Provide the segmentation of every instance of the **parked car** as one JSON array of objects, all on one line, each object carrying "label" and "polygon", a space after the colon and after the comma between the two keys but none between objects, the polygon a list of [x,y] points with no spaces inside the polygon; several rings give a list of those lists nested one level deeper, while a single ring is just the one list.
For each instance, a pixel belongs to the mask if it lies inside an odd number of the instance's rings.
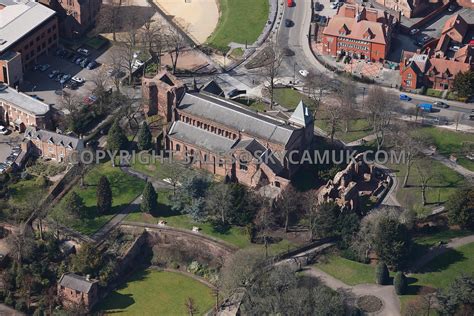
[{"label": "parked car", "polygon": [[7,134],[8,133],[8,129],[6,127],[2,125],[0,125],[0,134],[3,135]]},{"label": "parked car", "polygon": [[325,16],[321,16],[319,23],[321,25],[326,25],[327,21],[327,17]]},{"label": "parked car", "polygon": [[294,0],[287,0],[287,5],[288,7],[292,7],[296,5],[295,4]]},{"label": "parked car", "polygon": [[73,55],[69,58],[70,62],[75,63],[76,61],[79,57],[78,55],[73,53]]},{"label": "parked car", "polygon": [[73,90],[77,89],[79,86],[77,82],[72,80],[70,80],[63,86],[66,88]]},{"label": "parked car", "polygon": [[140,61],[141,60],[136,59],[133,64],[133,68],[138,68],[142,66],[143,64],[144,66],[144,62]]},{"label": "parked car", "polygon": [[333,3],[332,2],[330,6],[332,9],[336,9],[338,6],[338,2],[334,2]]},{"label": "parked car", "polygon": [[419,29],[415,28],[410,30],[410,35],[415,35],[419,33],[421,31]]},{"label": "parked car", "polygon": [[75,76],[70,79],[73,81],[74,81],[79,84],[83,84],[85,81],[84,79],[80,77]]},{"label": "parked car", "polygon": [[66,74],[60,79],[60,83],[63,84],[64,84],[71,79],[71,75],[67,74]]},{"label": "parked car", "polygon": [[85,104],[90,105],[94,104],[97,100],[97,97],[93,95],[91,95],[89,96],[84,98],[83,100]]},{"label": "parked car", "polygon": [[89,56],[90,54],[89,50],[88,50],[84,48],[78,48],[77,51],[79,54],[86,56]]},{"label": "parked car", "polygon": [[457,8],[457,4],[456,3],[452,3],[448,8],[449,13],[450,12],[454,12]]},{"label": "parked car", "polygon": [[0,174],[2,174],[8,169],[8,165],[4,163],[0,163]]},{"label": "parked car", "polygon": [[64,75],[64,73],[60,72],[59,72],[54,79],[55,81],[60,82],[60,81]]},{"label": "parked car", "polygon": [[449,106],[449,105],[441,101],[437,101],[433,103],[434,106],[440,108],[448,108]]},{"label": "parked car", "polygon": [[420,36],[415,43],[418,46],[423,46],[432,39],[431,37],[425,34],[425,35]]},{"label": "parked car", "polygon": [[76,66],[77,65],[81,65],[79,64],[86,58],[82,57],[78,57],[75,61]]},{"label": "parked car", "polygon": [[320,2],[316,2],[314,5],[314,10],[317,11],[321,11],[323,10],[323,6]]},{"label": "parked car", "polygon": [[469,116],[470,121],[471,120],[474,120],[474,110],[472,110]]},{"label": "parked car", "polygon": [[400,100],[405,101],[410,101],[412,98],[405,94],[400,94]]},{"label": "parked car", "polygon": [[52,70],[48,76],[51,80],[52,79],[59,73],[59,70]]},{"label": "parked car", "polygon": [[94,61],[89,62],[87,66],[85,67],[90,70],[91,70],[97,67],[97,62],[93,60]]},{"label": "parked car", "polygon": [[80,64],[81,67],[84,68],[89,64],[89,60],[90,59],[86,58],[82,60]]},{"label": "parked car", "polygon": [[246,94],[246,90],[232,89],[234,90],[232,90],[228,93],[228,97],[231,98],[235,97],[239,95]]},{"label": "parked car", "polygon": [[417,104],[417,108],[418,108],[425,112],[432,112],[433,105],[430,103],[419,103],[421,104]]},{"label": "parked car", "polygon": [[460,46],[456,45],[452,45],[454,46],[450,46],[448,49],[451,51],[456,52],[460,49]]},{"label": "parked car", "polygon": [[294,25],[293,21],[289,19],[285,19],[285,26],[288,27],[292,27]]},{"label": "parked car", "polygon": [[307,77],[309,73],[307,70],[301,69],[303,70],[299,70],[299,74],[304,77]]},{"label": "parked car", "polygon": [[314,14],[316,15],[313,15],[313,22],[320,22],[321,18],[322,17],[318,14]]},{"label": "parked car", "polygon": [[50,68],[51,66],[48,64],[44,64],[40,66],[39,69],[42,73],[43,72]]}]

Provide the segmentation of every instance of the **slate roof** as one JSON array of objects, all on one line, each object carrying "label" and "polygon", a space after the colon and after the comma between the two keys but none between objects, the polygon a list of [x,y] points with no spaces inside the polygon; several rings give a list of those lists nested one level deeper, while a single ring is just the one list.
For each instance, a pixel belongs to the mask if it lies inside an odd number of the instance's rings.
[{"label": "slate roof", "polygon": [[49,141],[56,145],[60,145],[60,146],[76,150],[80,150],[84,148],[83,140],[78,138],[66,135],[60,134],[50,131],[40,129],[36,129],[36,127],[30,126],[26,128],[24,133],[24,137],[30,140],[34,139],[38,139],[43,142],[47,142]]},{"label": "slate roof", "polygon": [[225,94],[221,87],[213,80],[212,80],[207,83],[201,88],[201,91],[222,97],[225,97]]},{"label": "slate roof", "polygon": [[35,115],[44,115],[48,113],[50,109],[49,105],[16,90],[10,87],[5,87],[5,85],[1,85],[0,90],[0,102],[3,101],[12,105],[28,113]]},{"label": "slate roof", "polygon": [[222,154],[228,152],[232,148],[236,141],[216,134],[191,125],[185,123],[181,121],[175,121],[172,125],[169,132],[168,136],[173,139],[177,139],[190,144],[194,144],[200,147],[208,150],[214,152]]},{"label": "slate roof", "polygon": [[66,288],[71,289],[78,291],[82,293],[89,293],[92,287],[98,281],[94,280],[87,280],[86,277],[82,276],[72,273],[66,273],[68,274],[63,274],[59,282],[60,285]]},{"label": "slate roof", "polygon": [[311,114],[308,108],[304,103],[302,100],[301,100],[293,113],[290,118],[289,121],[295,124],[306,127],[307,125],[311,123],[313,119]]},{"label": "slate roof", "polygon": [[287,144],[296,129],[288,125],[284,122],[279,121],[243,108],[239,105],[231,101],[210,95],[195,93],[186,93],[178,106],[179,110],[226,126],[235,131],[239,131],[260,139],[285,145]]}]

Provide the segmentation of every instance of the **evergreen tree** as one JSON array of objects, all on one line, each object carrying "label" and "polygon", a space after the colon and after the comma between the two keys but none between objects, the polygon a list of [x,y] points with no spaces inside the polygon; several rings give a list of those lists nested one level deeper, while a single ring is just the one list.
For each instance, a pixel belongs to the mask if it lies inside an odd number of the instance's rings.
[{"label": "evergreen tree", "polygon": [[141,150],[148,150],[152,148],[152,135],[148,125],[146,121],[144,121],[139,130],[138,137],[138,149]]},{"label": "evergreen tree", "polygon": [[389,271],[387,265],[383,262],[379,262],[376,268],[376,283],[380,285],[387,285],[389,280]]},{"label": "evergreen tree", "polygon": [[409,232],[405,225],[392,218],[382,218],[375,229],[375,236],[374,240],[376,253],[380,258],[388,264],[397,268],[405,264],[411,248],[411,237]]},{"label": "evergreen tree", "polygon": [[461,72],[456,75],[454,81],[454,85],[453,83],[454,88],[458,93],[460,97],[469,97],[473,95],[474,95],[474,72],[472,71],[469,71],[465,72]]},{"label": "evergreen tree", "polygon": [[97,206],[99,213],[100,214],[104,214],[108,213],[111,209],[112,205],[112,193],[111,189],[110,184],[106,176],[102,176],[99,180],[96,193],[97,201]]},{"label": "evergreen tree", "polygon": [[124,133],[122,128],[120,126],[118,118],[112,125],[108,133],[107,138],[107,147],[111,152],[120,150],[126,148],[127,143],[128,141],[126,136]]},{"label": "evergreen tree", "polygon": [[463,228],[474,230],[474,188],[464,188],[451,195],[446,204],[446,208],[448,211],[448,216],[450,224],[459,225]]},{"label": "evergreen tree", "polygon": [[71,215],[76,218],[85,218],[86,216],[85,208],[83,200],[76,192],[73,191],[65,197],[62,204],[64,210]]},{"label": "evergreen tree", "polygon": [[403,274],[405,273],[398,271],[400,272],[397,272],[394,278],[394,285],[396,292],[398,295],[402,295],[406,294],[408,283],[407,285],[407,280],[405,275]]},{"label": "evergreen tree", "polygon": [[150,182],[147,182],[144,189],[142,196],[141,209],[142,212],[151,212],[157,209],[157,199],[158,197],[156,192],[153,186]]}]

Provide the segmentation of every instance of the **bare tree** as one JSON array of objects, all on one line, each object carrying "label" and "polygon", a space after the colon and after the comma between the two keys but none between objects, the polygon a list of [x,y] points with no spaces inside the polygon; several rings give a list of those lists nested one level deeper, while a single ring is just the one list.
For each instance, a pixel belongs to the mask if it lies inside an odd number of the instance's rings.
[{"label": "bare tree", "polygon": [[376,137],[377,147],[379,151],[384,144],[386,135],[389,130],[393,115],[393,111],[399,100],[392,94],[387,92],[382,88],[378,86],[375,86],[370,89],[365,104],[365,108],[369,110],[369,117],[368,119],[372,127],[372,129]]},{"label": "bare tree", "polygon": [[304,88],[308,96],[313,103],[309,105],[313,113],[313,117],[316,118],[316,114],[320,107],[322,100],[323,96],[323,92],[329,88],[329,83],[328,85],[329,79],[324,74],[320,73],[318,74],[314,73],[310,73],[306,79],[304,84]]},{"label": "bare tree", "polygon": [[265,257],[268,258],[269,235],[273,226],[275,222],[274,213],[273,215],[272,208],[267,201],[261,209],[257,213],[255,220],[256,227],[258,231],[258,235],[263,241],[265,249]]},{"label": "bare tree", "polygon": [[120,92],[121,77],[120,74],[122,74],[124,69],[124,65],[126,65],[126,60],[124,60],[124,55],[122,54],[124,50],[123,48],[119,49],[112,49],[110,54],[109,55],[108,64],[109,62],[113,82],[117,91]]},{"label": "bare tree", "polygon": [[283,217],[285,232],[288,232],[289,224],[290,217],[297,211],[300,198],[300,193],[296,191],[292,185],[290,185],[285,188],[281,194],[275,202],[275,207],[279,214],[279,215]]},{"label": "bare tree", "polygon": [[333,100],[329,100],[328,102],[322,104],[322,109],[325,120],[326,119],[329,129],[329,134],[332,143],[334,141],[334,137],[337,131],[340,130],[341,124],[341,120],[344,115],[343,111],[344,111],[340,104],[336,102],[333,102]]},{"label": "bare tree", "polygon": [[185,305],[187,309],[189,316],[193,316],[198,313],[198,309],[195,302],[193,298],[189,297],[185,300]]},{"label": "bare tree", "polygon": [[187,45],[186,39],[183,36],[178,30],[172,27],[169,27],[165,35],[164,41],[166,42],[167,49],[171,59],[172,63],[172,70],[173,74],[176,73],[178,61],[181,54],[183,50]]},{"label": "bare tree", "polygon": [[[163,39],[162,32],[164,27],[159,23],[151,18],[148,18],[141,29],[141,38],[144,48],[149,52],[152,57],[157,56],[158,58],[161,56],[163,43],[162,44]],[[159,59],[154,62],[160,63]]]},{"label": "bare tree", "polygon": [[455,130],[458,131],[458,128],[459,124],[463,117],[463,114],[459,112],[457,112],[454,117],[455,125]]},{"label": "bare tree", "polygon": [[273,109],[274,101],[274,94],[276,79],[280,73],[281,65],[284,55],[280,48],[279,48],[275,42],[271,42],[268,47],[269,51],[265,64],[262,69],[262,74],[265,79],[266,83],[265,89],[268,93],[270,97],[270,108]]},{"label": "bare tree", "polygon": [[315,218],[319,208],[320,203],[317,194],[317,190],[310,190],[305,193],[305,199],[304,197],[306,207],[305,210],[306,214],[306,218],[308,222],[308,228],[310,235],[309,241],[312,241],[314,238],[315,222]]},{"label": "bare tree", "polygon": [[98,16],[96,20],[96,30],[95,28],[96,33],[100,33],[105,32],[112,33],[113,41],[116,41],[116,34],[119,28],[120,24],[120,13],[123,0],[110,0],[108,4],[103,4],[100,9]]},{"label": "bare tree", "polygon": [[133,44],[133,36],[130,32],[123,36],[123,41],[116,45],[117,49],[117,53],[121,55],[122,57],[122,64],[128,75],[128,84],[131,85],[132,81],[133,69],[134,59],[133,55],[134,53],[135,47]]},{"label": "bare tree", "polygon": [[406,170],[403,182],[403,187],[407,187],[409,177],[413,164],[419,157],[423,155],[421,151],[423,144],[423,140],[415,135],[411,134],[412,127],[405,123],[401,123],[397,129],[397,131],[394,135],[394,144],[397,149],[404,155],[404,159]]},{"label": "bare tree", "polygon": [[424,206],[427,204],[426,193],[428,186],[429,182],[433,180],[435,176],[431,167],[426,165],[425,161],[422,161],[418,160],[418,161],[415,166],[416,166],[420,180],[421,193],[422,205]]},{"label": "bare tree", "polygon": [[355,85],[352,81],[348,80],[342,80],[339,86],[337,86],[335,90],[332,94],[332,97],[337,105],[339,110],[340,115],[339,119],[342,119],[344,126],[344,131],[346,134],[349,130],[350,121],[354,118],[354,113],[356,106],[356,94]]}]

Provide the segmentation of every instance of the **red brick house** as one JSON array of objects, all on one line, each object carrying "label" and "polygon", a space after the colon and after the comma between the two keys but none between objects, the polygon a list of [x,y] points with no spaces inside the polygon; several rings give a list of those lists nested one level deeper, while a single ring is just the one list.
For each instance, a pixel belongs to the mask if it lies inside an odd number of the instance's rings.
[{"label": "red brick house", "polygon": [[336,15],[330,19],[328,24],[323,30],[322,35],[323,53],[334,56],[343,55],[348,55],[355,58],[366,59],[373,61],[383,61],[389,52],[390,48],[392,34],[395,23],[394,17],[386,12],[381,10],[349,4],[345,4],[339,8]]},{"label": "red brick house", "polygon": [[102,0],[40,0],[38,1],[56,11],[59,17],[60,25],[60,31],[62,36],[70,38],[73,38],[81,36],[93,27],[102,4]]},{"label": "red brick house", "polygon": [[435,54],[439,57],[443,57],[448,51],[450,46],[457,45],[461,47],[470,28],[470,24],[468,24],[458,13],[447,20],[442,30],[440,38],[435,49]]},{"label": "red brick house", "polygon": [[400,63],[401,86],[406,89],[413,90],[420,88],[426,84],[424,76],[429,64],[429,57],[427,54],[423,54],[405,51],[402,51],[402,59]]},{"label": "red brick house", "polygon": [[60,134],[50,131],[38,129],[34,127],[28,127],[24,134],[24,140],[22,144],[23,149],[31,154],[44,158],[48,158],[60,162],[67,161],[74,154],[80,153],[84,148],[83,140],[75,137]]},{"label": "red brick house", "polygon": [[458,62],[454,60],[450,60],[439,58],[431,58],[429,62],[430,62],[430,66],[426,73],[426,77],[430,87],[434,89],[441,90],[452,90],[455,76],[459,73],[468,71],[472,69],[471,65],[467,63]]},{"label": "red brick house", "polygon": [[67,308],[83,308],[89,312],[97,302],[99,298],[98,293],[99,288],[97,280],[90,279],[89,276],[82,276],[72,273],[67,273],[62,275],[59,281],[57,290],[59,299],[61,300],[61,304]]},{"label": "red brick house", "polygon": [[[153,85],[149,79],[144,79],[144,113],[158,113],[167,119],[169,126],[165,131],[167,148],[172,151],[176,158],[186,160],[194,166],[252,187],[267,185],[278,188],[286,186],[299,167],[299,164],[293,164],[289,156],[294,151],[292,159],[297,160],[302,151],[308,148],[314,134],[313,119],[306,106],[301,102],[289,120],[280,120],[249,110],[237,103],[212,94],[201,91],[187,92],[174,76],[163,71],[153,79]],[[150,95],[150,90],[149,88],[159,95]]]}]

